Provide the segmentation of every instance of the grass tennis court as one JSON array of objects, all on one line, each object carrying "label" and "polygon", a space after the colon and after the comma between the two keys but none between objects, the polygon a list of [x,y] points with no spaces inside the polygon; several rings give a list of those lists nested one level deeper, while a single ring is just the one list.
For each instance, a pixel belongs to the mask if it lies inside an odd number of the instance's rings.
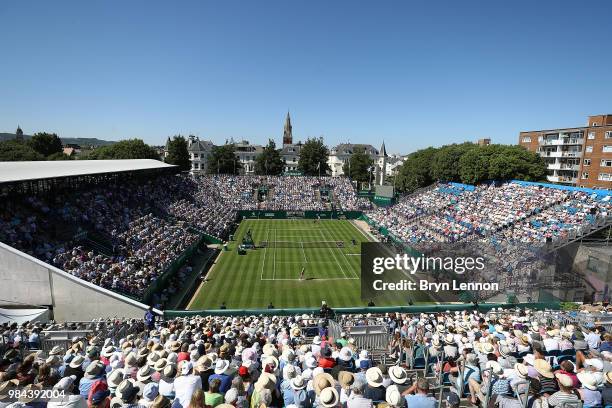
[{"label": "grass tennis court", "polygon": [[[365,306],[368,302],[360,300],[360,243],[368,240],[366,236],[348,221],[337,220],[244,220],[235,233],[235,241],[229,243],[229,251],[224,251],[208,275],[208,281],[201,286],[189,308],[194,309],[218,309],[223,301],[228,309],[245,308],[266,308],[271,301],[276,308],[305,307],[318,307],[324,299],[333,307]],[[265,244],[265,247],[247,251],[247,255],[239,255],[236,249],[249,229],[256,245]],[[375,298],[376,306],[406,304],[405,295],[393,299],[387,299],[379,304]],[[303,267],[305,271],[304,281],[299,278]],[[351,244],[354,238],[356,245]]]}]

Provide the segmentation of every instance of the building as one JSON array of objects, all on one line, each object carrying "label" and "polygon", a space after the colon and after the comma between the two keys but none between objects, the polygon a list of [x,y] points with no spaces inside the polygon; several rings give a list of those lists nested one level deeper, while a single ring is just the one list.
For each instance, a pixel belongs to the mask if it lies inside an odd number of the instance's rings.
[{"label": "building", "polygon": [[293,143],[292,132],[292,128],[289,111],[288,113],[287,111],[286,121],[285,122],[283,136],[283,146],[290,145]]},{"label": "building", "polygon": [[283,161],[285,165],[284,168],[284,172],[295,172],[299,170],[297,169],[300,153],[302,147],[302,143],[298,142],[297,144],[283,144],[280,154]]},{"label": "building", "polygon": [[254,174],[255,170],[255,162],[257,158],[263,151],[263,146],[259,145],[251,145],[247,140],[243,140],[235,144],[232,139],[231,143],[234,143],[235,150],[234,151],[239,160],[242,165],[241,173],[246,175],[250,175]]},{"label": "building", "polygon": [[587,125],[578,127],[532,131],[521,132],[519,136],[519,144],[543,157],[547,165],[547,181],[582,187],[612,189],[612,114],[602,115],[589,116]]},{"label": "building", "polygon": [[387,172],[387,161],[388,155],[386,151],[384,140],[383,142],[377,158],[375,161],[376,167],[377,176],[376,180],[376,184],[380,185],[384,185]]},{"label": "building", "polygon": [[477,143],[479,146],[483,146],[490,145],[491,143],[491,139],[489,138],[481,138],[483,139],[478,139]]},{"label": "building", "polygon": [[24,138],[22,129],[21,129],[19,125],[15,133],[15,140],[19,141],[23,141]]},{"label": "building", "polygon": [[333,148],[330,152],[328,160],[329,167],[331,168],[331,176],[339,176],[344,175],[343,167],[344,165],[356,149],[365,149],[365,151],[374,161],[377,165],[379,158],[379,151],[370,144],[360,144],[342,143]]},{"label": "building", "polygon": [[[208,166],[208,160],[215,145],[210,141],[202,141],[197,137],[193,135],[189,135],[187,142],[188,142],[188,150],[191,163],[191,174],[202,173],[200,174],[206,173]],[[165,156],[167,156],[168,144],[170,142],[170,138],[168,138],[165,151]]]}]

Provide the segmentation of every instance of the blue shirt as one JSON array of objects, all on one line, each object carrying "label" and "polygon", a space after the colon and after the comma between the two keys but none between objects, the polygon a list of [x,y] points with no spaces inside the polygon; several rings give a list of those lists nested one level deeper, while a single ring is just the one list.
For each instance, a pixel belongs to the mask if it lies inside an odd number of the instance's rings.
[{"label": "blue shirt", "polygon": [[407,395],[405,398],[409,408],[436,408],[437,402],[435,398],[429,396],[418,394],[413,395]]},{"label": "blue shirt", "polygon": [[228,391],[231,387],[232,377],[229,376],[224,374],[219,375],[217,374],[213,374],[208,378],[209,385],[214,378],[219,379],[221,382],[219,390],[220,391],[218,392],[223,394]]}]

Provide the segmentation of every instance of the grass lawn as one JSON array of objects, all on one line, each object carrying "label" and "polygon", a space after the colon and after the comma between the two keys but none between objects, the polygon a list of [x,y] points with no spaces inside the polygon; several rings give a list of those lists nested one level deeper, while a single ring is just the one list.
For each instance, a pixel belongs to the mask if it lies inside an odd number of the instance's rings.
[{"label": "grass lawn", "polygon": [[[229,243],[229,251],[224,251],[208,276],[209,281],[203,284],[189,308],[194,309],[217,309],[224,301],[228,309],[247,308],[266,308],[270,301],[278,308],[309,307],[319,307],[323,299],[333,307],[365,306],[368,302],[360,300],[360,242],[368,241],[366,236],[348,221],[339,220],[286,220],[244,220],[235,233],[235,241]],[[284,243],[247,251],[247,255],[238,255],[237,248],[249,228],[256,245],[260,245],[261,241]],[[400,294],[396,297],[378,301],[374,299],[377,306],[406,304],[406,295]],[[310,247],[309,242],[330,242],[328,247]],[[412,300],[416,302],[429,301],[426,294]],[[300,271],[305,267],[305,279],[300,281]],[[334,243],[340,241],[344,244],[339,247]],[[358,245],[352,245],[353,238]]]}]

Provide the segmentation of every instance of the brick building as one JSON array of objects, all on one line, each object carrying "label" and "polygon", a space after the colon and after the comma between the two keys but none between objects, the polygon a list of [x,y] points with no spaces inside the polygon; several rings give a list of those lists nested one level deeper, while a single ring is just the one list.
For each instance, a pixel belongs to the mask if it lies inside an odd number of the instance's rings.
[{"label": "brick building", "polygon": [[519,139],[519,144],[543,157],[547,164],[547,181],[582,187],[612,189],[612,114],[602,115],[589,116],[587,126],[579,127],[532,131],[520,132]]}]

